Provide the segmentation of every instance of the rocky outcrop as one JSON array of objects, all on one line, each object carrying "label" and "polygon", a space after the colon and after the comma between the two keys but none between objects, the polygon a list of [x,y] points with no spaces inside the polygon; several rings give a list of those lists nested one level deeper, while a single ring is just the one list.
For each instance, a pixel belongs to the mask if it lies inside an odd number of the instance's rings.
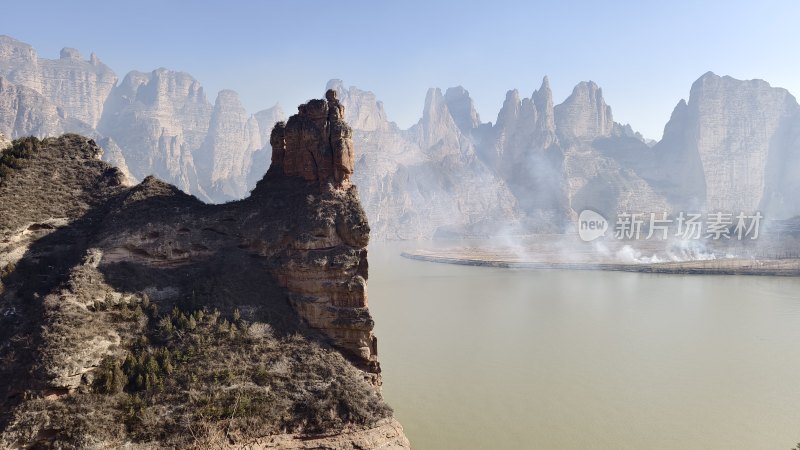
[{"label": "rocky outcrop", "polygon": [[330,89],[326,93],[326,100],[313,100],[299,107],[299,113],[291,117],[286,123],[278,122],[273,129],[270,140],[272,148],[272,160],[271,169],[286,176],[302,178],[307,181],[320,183],[323,187],[329,183],[346,186],[350,184],[350,177],[353,172],[354,158],[352,131],[344,119],[344,106],[337,100],[337,91]]},{"label": "rocky outcrop", "polygon": [[[357,192],[350,179],[353,172],[354,154],[351,129],[344,120],[344,108],[337,99],[336,91],[328,89],[325,100],[312,100],[298,108],[299,112],[291,117],[286,123],[279,122],[273,129],[271,137],[273,162],[265,180],[280,180],[285,177],[301,179],[308,183],[319,186],[322,203],[343,203],[348,207],[343,211],[320,209],[318,218],[310,229],[299,235],[291,244],[291,249],[282,254],[280,266],[274,269],[279,282],[288,289],[293,306],[312,327],[320,330],[333,339],[336,345],[353,355],[373,373],[378,374],[376,338],[371,334],[374,324],[367,308],[367,247],[370,230],[366,216],[358,204]],[[258,186],[253,195],[258,196],[262,187]]]},{"label": "rocky outcrop", "polygon": [[[290,448],[297,439],[344,449],[375,445],[390,448],[409,448],[402,430],[378,395],[381,382],[373,320],[367,302],[369,224],[352,179],[355,164],[352,133],[334,90],[323,100],[311,100],[271,133],[273,165],[246,200],[210,206],[151,176],[128,188],[123,173],[98,159],[102,151],[94,141],[77,135],[17,142],[15,152],[20,159],[0,173],[0,275],[0,338],[1,378],[16,381],[3,386],[0,398],[0,445],[42,445],[49,439],[65,439],[111,446],[139,438],[114,425],[118,406],[130,404],[119,396],[136,396],[140,408],[176,408],[187,416],[171,424],[158,420],[148,427],[189,427],[212,439],[215,416],[233,423],[230,413],[214,416],[217,407],[195,406],[196,398],[181,396],[180,380],[192,380],[192,389],[208,389],[201,397],[222,396],[240,419],[235,438],[225,438],[237,448]],[[104,411],[102,424],[79,424],[65,417],[84,417],[86,413],[64,413],[74,407]],[[148,377],[135,375],[136,359],[140,357]],[[160,434],[174,440],[190,432]],[[259,411],[277,411],[274,416],[256,417]],[[268,430],[267,436],[252,430]]]}]

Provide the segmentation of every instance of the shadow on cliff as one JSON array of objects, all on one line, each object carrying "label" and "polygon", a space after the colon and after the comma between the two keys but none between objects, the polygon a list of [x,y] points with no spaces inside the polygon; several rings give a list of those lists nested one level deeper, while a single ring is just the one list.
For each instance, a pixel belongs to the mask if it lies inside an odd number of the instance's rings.
[{"label": "shadow on cliff", "polygon": [[[3,287],[0,291],[4,313],[0,317],[0,373],[2,395],[0,402],[0,429],[4,429],[9,418],[10,407],[23,399],[26,391],[46,389],[47,385],[41,374],[40,360],[38,350],[43,341],[42,336],[46,315],[44,303],[47,296],[56,293],[67,283],[72,268],[80,264],[86,253],[90,240],[106,212],[106,208],[93,208],[66,226],[58,228],[33,242],[15,266],[14,270],[3,279]],[[25,231],[36,232],[53,227],[45,224],[32,224]]]},{"label": "shadow on cliff", "polygon": [[244,255],[239,251],[223,249],[205,258],[177,266],[156,266],[127,261],[103,265],[99,268],[107,283],[119,292],[145,292],[163,313],[175,307],[188,312],[204,308],[217,309],[224,315],[232,315],[234,310],[238,308],[246,320],[268,323],[279,336],[301,331],[302,325],[298,317],[285,298],[285,290],[277,285],[256,256]]},{"label": "shadow on cliff", "polygon": [[[179,204],[200,220],[224,221],[225,212],[234,205],[206,205],[192,198],[188,203],[182,198],[152,197],[138,200],[134,208],[117,217],[125,199],[132,195],[133,189],[112,195],[110,200],[99,207],[90,208],[79,218],[33,241],[12,272],[4,277],[0,295],[0,392],[0,431],[7,426],[13,406],[26,398],[29,392],[46,394],[52,390],[42,367],[41,352],[49,318],[44,299],[49,295],[57,295],[65,290],[88,289],[84,285],[76,286],[70,280],[72,269],[86,263],[88,251],[97,245],[102,236],[121,234],[135,236],[143,230],[142,224],[155,222],[162,226],[172,225],[170,211]],[[330,339],[306,326],[288,302],[285,289],[279,286],[269,272],[266,259],[236,245],[236,239],[231,239],[229,244],[200,258],[190,258],[179,263],[148,258],[141,255],[127,260],[101,264],[97,267],[105,284],[116,292],[136,294],[147,293],[162,315],[167,314],[175,307],[185,311],[207,308],[210,312],[217,308],[223,316],[232,316],[235,309],[239,309],[243,320],[269,323],[276,337],[299,333],[310,340],[329,345]],[[28,230],[34,232],[53,229],[47,225],[33,224]],[[99,291],[87,293],[103,300],[107,292]],[[138,215],[138,220],[127,218],[125,214]]]}]

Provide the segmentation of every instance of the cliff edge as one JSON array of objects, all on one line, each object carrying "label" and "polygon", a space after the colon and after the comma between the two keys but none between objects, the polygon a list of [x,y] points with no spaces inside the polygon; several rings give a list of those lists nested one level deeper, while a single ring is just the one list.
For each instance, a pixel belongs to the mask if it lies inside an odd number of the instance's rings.
[{"label": "cliff edge", "polygon": [[154,447],[299,448],[409,448],[408,441],[380,395],[381,380],[374,326],[367,304],[369,224],[350,179],[354,169],[352,134],[334,90],[323,100],[311,100],[271,132],[273,165],[246,200],[210,206],[153,177],[129,188],[122,172],[99,160],[102,151],[94,141],[78,135],[15,141],[0,157],[0,376],[7,381],[0,388],[0,446],[16,448],[35,446],[65,448]]}]

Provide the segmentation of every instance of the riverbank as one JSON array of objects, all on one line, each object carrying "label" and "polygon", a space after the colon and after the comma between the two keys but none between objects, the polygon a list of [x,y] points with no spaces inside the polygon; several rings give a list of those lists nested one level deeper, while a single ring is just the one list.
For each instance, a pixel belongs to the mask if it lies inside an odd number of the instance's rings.
[{"label": "riverbank", "polygon": [[800,276],[800,259],[773,259],[727,258],[671,262],[617,262],[600,260],[592,261],[560,261],[553,259],[537,259],[524,255],[490,249],[468,248],[450,248],[430,250],[418,249],[402,252],[401,256],[411,259],[430,262],[464,265],[537,270],[598,270],[674,274],[741,275],[782,276]]}]

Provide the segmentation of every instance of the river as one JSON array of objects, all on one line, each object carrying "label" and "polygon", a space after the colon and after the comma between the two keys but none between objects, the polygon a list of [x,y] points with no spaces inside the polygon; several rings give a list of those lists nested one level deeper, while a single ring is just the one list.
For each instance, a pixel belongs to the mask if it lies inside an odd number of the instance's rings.
[{"label": "river", "polygon": [[773,277],[660,275],[593,271],[531,271],[440,264],[403,259],[399,252],[421,246],[414,243],[370,245],[369,304],[374,317],[384,378],[384,393],[416,450],[479,449],[790,449],[800,441],[800,278]]}]

